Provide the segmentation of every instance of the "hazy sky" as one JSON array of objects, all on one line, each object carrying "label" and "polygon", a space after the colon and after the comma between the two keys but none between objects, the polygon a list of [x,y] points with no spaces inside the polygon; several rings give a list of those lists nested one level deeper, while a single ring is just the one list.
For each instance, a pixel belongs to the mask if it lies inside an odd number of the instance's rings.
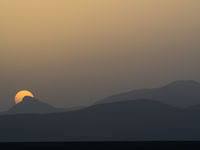
[{"label": "hazy sky", "polygon": [[200,0],[0,0],[0,110],[9,108],[13,103],[15,94],[18,90],[23,89],[31,90],[39,99],[59,107],[68,107],[89,104],[97,100],[109,95],[137,88],[160,86],[174,80],[181,79],[192,79],[200,81]]}]

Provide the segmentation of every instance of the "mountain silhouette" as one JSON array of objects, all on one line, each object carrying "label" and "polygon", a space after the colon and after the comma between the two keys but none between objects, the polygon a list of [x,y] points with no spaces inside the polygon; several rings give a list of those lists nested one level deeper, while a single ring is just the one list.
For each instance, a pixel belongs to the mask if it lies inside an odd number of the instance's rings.
[{"label": "mountain silhouette", "polygon": [[187,107],[195,105],[200,104],[200,83],[190,80],[183,81],[185,80],[179,80],[181,81],[176,81],[169,84],[165,86],[159,88],[147,89],[143,89],[135,90],[128,92],[115,95],[107,97],[97,102],[98,103],[107,103],[121,101],[139,99],[151,99],[163,102],[164,103],[169,104],[173,106],[182,107]]},{"label": "mountain silhouette", "polygon": [[100,102],[88,107],[76,109],[63,109],[57,108],[31,97],[25,97],[22,102],[15,105],[7,112],[1,113],[0,120],[0,142],[27,142],[74,141],[145,141],[165,141],[196,140],[200,140],[200,106],[199,102],[200,96],[200,83],[193,81],[176,81],[160,88],[138,90],[109,97]]},{"label": "mountain silhouette", "polygon": [[194,111],[190,109],[182,108],[177,108],[157,101],[141,99],[139,100],[125,101],[103,104],[94,105],[84,109],[74,111],[48,114],[21,114],[0,116],[1,127],[0,130],[1,135],[0,140],[2,142],[21,141],[25,142],[26,141],[68,141],[119,141],[158,140],[200,140],[200,118],[199,120],[200,111]]},{"label": "mountain silhouette", "polygon": [[23,98],[23,101],[17,104],[16,104],[7,111],[1,112],[0,111],[0,115],[17,114],[27,114],[32,113],[30,114],[35,114],[40,113],[38,114],[47,113],[64,112],[76,110],[83,108],[85,107],[81,106],[79,107],[63,108],[58,108],[48,104],[41,101],[36,98],[30,97],[31,96],[27,96]]},{"label": "mountain silhouette", "polygon": [[42,102],[37,99],[32,97],[27,96],[23,98],[23,101],[15,105],[10,109],[9,109],[8,113],[46,113],[55,112],[59,111],[59,109],[52,106],[46,103]]}]

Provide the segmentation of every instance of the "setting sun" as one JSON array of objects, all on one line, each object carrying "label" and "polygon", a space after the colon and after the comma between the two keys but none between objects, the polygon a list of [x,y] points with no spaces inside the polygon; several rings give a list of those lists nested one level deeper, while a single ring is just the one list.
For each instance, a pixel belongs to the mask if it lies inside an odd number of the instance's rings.
[{"label": "setting sun", "polygon": [[23,91],[20,91],[16,94],[15,99],[15,104],[17,104],[23,101],[23,98],[26,96],[34,97],[34,96],[31,92],[26,90],[21,90]]}]

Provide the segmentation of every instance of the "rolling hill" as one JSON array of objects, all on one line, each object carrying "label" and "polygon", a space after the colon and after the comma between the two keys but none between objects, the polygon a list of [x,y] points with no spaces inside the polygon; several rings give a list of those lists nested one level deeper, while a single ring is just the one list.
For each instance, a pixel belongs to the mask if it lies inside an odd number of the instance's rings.
[{"label": "rolling hill", "polygon": [[139,100],[125,101],[96,105],[83,109],[74,111],[48,114],[21,114],[0,116],[0,141],[44,141],[114,141],[118,141],[159,140],[200,140],[200,111],[192,111],[189,109],[177,108],[157,101],[141,99]]},{"label": "rolling hill", "polygon": [[0,112],[0,115],[17,114],[38,114],[51,113],[62,112],[66,112],[76,110],[83,108],[85,107],[81,106],[79,107],[63,108],[58,108],[48,104],[41,101],[36,98],[32,98],[32,97],[27,96],[25,97],[24,97],[23,101],[11,107],[8,111]]},{"label": "rolling hill", "polygon": [[187,107],[195,105],[200,104],[200,83],[190,80],[185,81],[181,80],[180,81],[176,81],[164,86],[159,88],[147,89],[142,89],[130,91],[131,92],[122,93],[115,95],[107,97],[97,102],[97,104],[104,103],[109,103],[113,102],[129,100],[140,99],[151,99],[155,100],[178,107]]}]

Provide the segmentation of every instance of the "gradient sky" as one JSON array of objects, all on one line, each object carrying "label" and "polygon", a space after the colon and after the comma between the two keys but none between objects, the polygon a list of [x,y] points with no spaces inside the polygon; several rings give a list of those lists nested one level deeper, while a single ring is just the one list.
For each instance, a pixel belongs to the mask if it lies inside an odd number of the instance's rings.
[{"label": "gradient sky", "polygon": [[200,1],[198,0],[84,0],[1,0],[0,5],[0,110],[8,109],[13,103],[15,94],[18,90],[24,89],[30,90],[38,97],[44,101],[59,107],[67,107],[90,104],[106,96],[138,88],[160,86],[177,79],[191,79],[200,81]]}]

